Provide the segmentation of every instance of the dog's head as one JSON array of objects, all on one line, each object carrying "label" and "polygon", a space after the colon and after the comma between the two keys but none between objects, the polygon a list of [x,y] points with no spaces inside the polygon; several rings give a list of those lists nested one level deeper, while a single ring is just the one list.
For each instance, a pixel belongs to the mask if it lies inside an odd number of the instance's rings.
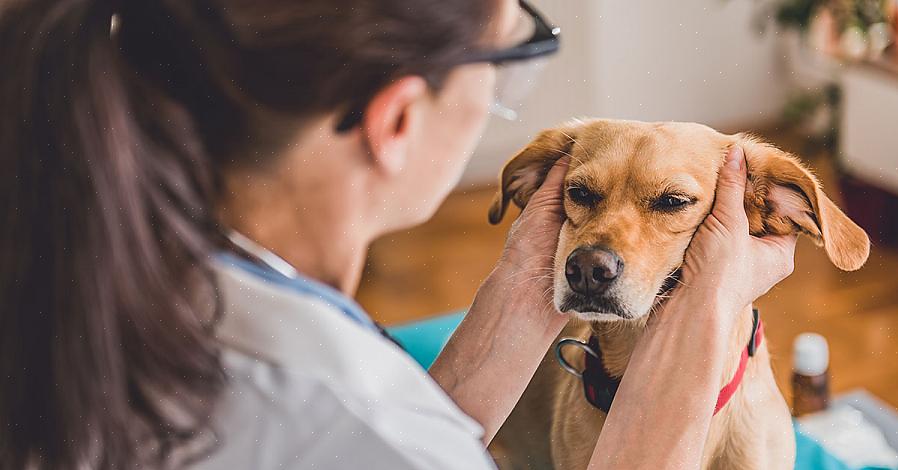
[{"label": "dog's head", "polygon": [[511,201],[522,208],[542,182],[549,169],[562,155],[572,156],[564,187],[564,205],[567,217],[560,234],[555,261],[555,305],[561,312],[572,312],[587,320],[631,319],[645,316],[660,295],[672,288],[692,235],[712,208],[718,171],[733,144],[744,147],[749,177],[744,203],[752,235],[804,233],[823,246],[831,261],[842,270],[858,270],[870,254],[868,235],[845,215],[823,192],[817,179],[793,156],[747,135],[725,135],[703,125],[688,123],[647,123],[628,121],[595,120],[575,122],[545,131],[507,163],[500,174],[500,189],[489,212],[490,223],[499,223]]}]

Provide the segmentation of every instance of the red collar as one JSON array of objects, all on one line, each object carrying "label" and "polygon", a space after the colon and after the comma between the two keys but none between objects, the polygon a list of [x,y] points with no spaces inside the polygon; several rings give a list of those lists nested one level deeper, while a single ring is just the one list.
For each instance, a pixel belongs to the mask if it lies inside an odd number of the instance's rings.
[{"label": "red collar", "polygon": [[[585,397],[590,404],[606,413],[610,410],[611,405],[620,383],[620,378],[611,377],[603,367],[602,354],[597,338],[592,334],[587,343],[568,338],[560,341],[556,346],[556,354],[562,367],[580,377],[583,383]],[[753,322],[751,338],[748,345],[742,352],[737,370],[730,381],[719,392],[714,411],[715,415],[726,405],[738,389],[743,379],[749,358],[754,356],[763,339],[763,325],[759,317],[757,309],[753,309]],[[582,374],[573,369],[561,355],[561,351],[564,346],[574,344],[585,351],[585,367]]]}]

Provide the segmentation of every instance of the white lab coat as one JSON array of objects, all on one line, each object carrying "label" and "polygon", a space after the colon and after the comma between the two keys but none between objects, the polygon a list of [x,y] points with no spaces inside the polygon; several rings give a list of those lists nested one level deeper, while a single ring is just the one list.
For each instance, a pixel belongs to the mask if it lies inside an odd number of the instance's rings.
[{"label": "white lab coat", "polygon": [[465,415],[415,361],[386,339],[358,319],[360,307],[334,290],[305,278],[298,287],[257,266],[234,257],[221,257],[213,264],[224,301],[224,313],[216,332],[223,346],[222,359],[229,383],[213,413],[214,446],[211,454],[191,466],[196,469],[428,469],[478,469],[495,468],[480,440],[483,430],[472,418]]}]

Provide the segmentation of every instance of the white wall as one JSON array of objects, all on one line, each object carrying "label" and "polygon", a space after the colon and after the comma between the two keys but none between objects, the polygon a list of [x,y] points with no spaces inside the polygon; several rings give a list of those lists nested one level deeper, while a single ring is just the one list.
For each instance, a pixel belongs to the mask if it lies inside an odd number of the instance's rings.
[{"label": "white wall", "polygon": [[898,194],[898,111],[898,80],[889,73],[868,67],[859,66],[846,69],[841,81],[843,93],[840,138],[841,149],[840,161],[845,171],[878,187]]},{"label": "white wall", "polygon": [[463,181],[463,187],[494,182],[499,169],[506,159],[533,137],[538,130],[578,116],[590,116],[631,119],[695,121],[730,130],[775,119],[783,103],[785,84],[780,47],[773,29],[763,36],[753,27],[758,1],[744,0],[534,0],[555,24],[562,27],[562,51],[550,64],[526,102],[518,122],[506,122],[494,117]]}]

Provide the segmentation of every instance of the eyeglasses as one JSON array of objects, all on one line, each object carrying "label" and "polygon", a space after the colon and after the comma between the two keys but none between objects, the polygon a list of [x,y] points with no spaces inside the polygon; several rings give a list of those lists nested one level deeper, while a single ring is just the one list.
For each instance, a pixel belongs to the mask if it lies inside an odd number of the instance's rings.
[{"label": "eyeglasses", "polygon": [[[545,63],[542,59],[557,52],[560,46],[560,28],[550,24],[537,9],[524,0],[520,0],[522,20],[520,26],[524,28],[527,39],[507,48],[474,52],[451,65],[456,66],[477,63],[489,63],[496,66],[496,80],[494,101],[489,111],[495,115],[510,120],[517,119],[517,113],[513,110],[519,106],[519,102],[534,84],[536,76]],[[346,132],[360,123],[363,119],[366,102],[350,109],[339,122],[336,128],[337,132]]]}]

